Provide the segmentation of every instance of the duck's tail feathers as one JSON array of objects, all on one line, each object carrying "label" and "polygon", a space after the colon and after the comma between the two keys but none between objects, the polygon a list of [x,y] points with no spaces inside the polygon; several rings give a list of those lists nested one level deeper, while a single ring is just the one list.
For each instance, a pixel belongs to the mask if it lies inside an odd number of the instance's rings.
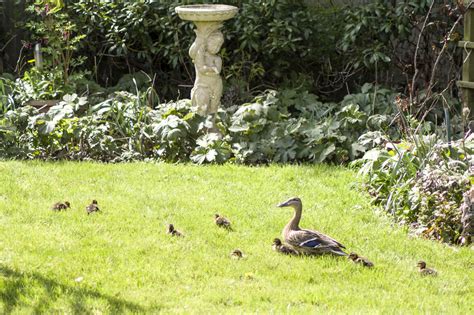
[{"label": "duck's tail feathers", "polygon": [[335,255],[340,256],[348,256],[348,254],[344,252],[341,248],[332,248],[330,252]]}]

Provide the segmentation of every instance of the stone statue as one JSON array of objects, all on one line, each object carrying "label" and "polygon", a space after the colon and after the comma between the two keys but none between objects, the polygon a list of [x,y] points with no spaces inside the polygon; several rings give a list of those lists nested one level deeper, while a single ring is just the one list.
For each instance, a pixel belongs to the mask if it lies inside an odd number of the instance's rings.
[{"label": "stone statue", "polygon": [[196,76],[194,87],[191,92],[191,97],[193,105],[197,107],[197,113],[203,116],[216,114],[219,107],[223,89],[222,79],[220,75],[222,67],[222,59],[217,55],[224,41],[223,35],[219,29],[221,25],[212,24],[199,27],[195,30],[197,36],[195,41],[190,48],[189,53],[195,66]]},{"label": "stone statue", "polygon": [[219,133],[215,125],[215,115],[218,110],[223,90],[223,85],[220,73],[222,69],[222,59],[217,55],[224,41],[224,37],[220,29],[223,25],[223,22],[232,18],[238,13],[238,8],[233,6],[217,4],[196,4],[175,7],[175,11],[182,20],[191,21],[196,25],[196,38],[189,50],[189,53],[195,66],[196,76],[195,83],[191,93],[191,98],[193,106],[197,109],[197,113],[203,116],[212,116],[210,122],[212,127],[208,128],[208,132]]}]

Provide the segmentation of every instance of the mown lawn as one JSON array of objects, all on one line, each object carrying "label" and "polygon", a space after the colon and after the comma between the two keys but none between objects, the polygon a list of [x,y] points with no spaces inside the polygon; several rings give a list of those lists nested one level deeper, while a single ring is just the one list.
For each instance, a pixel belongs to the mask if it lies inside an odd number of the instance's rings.
[{"label": "mown lawn", "polygon": [[[403,229],[390,224],[390,220],[375,213],[368,205],[368,199],[356,189],[354,172],[341,168],[325,166],[276,166],[256,168],[233,166],[217,166],[199,167],[188,165],[146,164],[141,163],[112,165],[84,163],[0,162],[0,313],[208,313],[274,312],[375,313],[440,313],[469,314],[474,312],[474,253],[473,249],[450,247],[430,241],[410,238]],[[276,204],[292,196],[300,196],[304,204],[302,226],[317,229],[334,237],[348,248],[370,258],[376,266],[371,270],[349,263],[346,259],[329,257],[307,258],[281,256],[271,250],[272,239],[279,236],[283,227],[292,215],[290,208],[275,208]],[[422,278],[417,273],[415,263],[422,258],[439,271],[437,278]],[[212,221],[214,213],[222,213],[233,221],[234,232],[218,229]],[[166,223],[173,223],[187,235],[181,239],[171,238],[165,233]],[[73,208],[65,212],[55,213],[49,209],[54,202],[68,199]],[[97,199],[103,212],[87,216],[85,206],[93,199]],[[247,257],[242,260],[229,259],[229,252],[239,247]]]}]

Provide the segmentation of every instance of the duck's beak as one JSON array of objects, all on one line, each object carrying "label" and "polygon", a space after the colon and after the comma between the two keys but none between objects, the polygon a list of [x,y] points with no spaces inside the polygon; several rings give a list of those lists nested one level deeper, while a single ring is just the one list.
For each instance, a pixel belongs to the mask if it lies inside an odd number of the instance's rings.
[{"label": "duck's beak", "polygon": [[288,202],[289,203],[288,201],[281,203],[276,206],[279,207],[288,207],[289,206]]}]

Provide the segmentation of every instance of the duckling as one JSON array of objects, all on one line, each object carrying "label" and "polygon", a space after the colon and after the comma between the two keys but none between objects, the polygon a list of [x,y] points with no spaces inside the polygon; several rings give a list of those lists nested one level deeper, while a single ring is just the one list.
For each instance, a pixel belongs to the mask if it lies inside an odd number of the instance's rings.
[{"label": "duckling", "polygon": [[243,258],[243,254],[241,250],[237,249],[236,249],[232,251],[230,255],[231,257],[231,258],[235,259],[239,259]]},{"label": "duckling", "polygon": [[98,206],[98,202],[96,200],[92,200],[92,203],[86,207],[86,210],[88,215],[94,212],[96,212],[100,211],[99,207]]},{"label": "duckling", "polygon": [[175,229],[175,228],[173,224],[169,224],[168,227],[168,234],[169,234],[173,236],[180,237],[184,236],[183,233]]},{"label": "duckling", "polygon": [[59,211],[68,209],[69,207],[70,209],[70,203],[67,201],[63,202],[65,203],[58,202],[53,205],[51,209],[55,211]]},{"label": "duckling", "polygon": [[231,230],[231,223],[228,219],[224,217],[219,215],[220,214],[215,214],[215,222],[217,226],[225,228]]},{"label": "duckling", "polygon": [[353,261],[353,262],[357,264],[361,264],[362,266],[370,268],[374,266],[374,264],[366,258],[364,257],[359,256],[357,253],[351,252],[348,257],[348,259]]},{"label": "duckling", "polygon": [[286,245],[282,244],[281,240],[279,238],[275,238],[273,241],[272,245],[272,249],[283,254],[290,255],[298,255],[298,252],[292,248]]},{"label": "duckling", "polygon": [[426,262],[423,261],[419,261],[417,264],[417,265],[419,268],[419,272],[422,276],[426,276],[430,275],[431,276],[435,276],[437,275],[437,271],[433,269],[429,268],[426,267]]},{"label": "duckling", "polygon": [[236,249],[232,251],[230,255],[232,257],[230,258],[239,259],[243,258],[243,253],[240,249]]}]

